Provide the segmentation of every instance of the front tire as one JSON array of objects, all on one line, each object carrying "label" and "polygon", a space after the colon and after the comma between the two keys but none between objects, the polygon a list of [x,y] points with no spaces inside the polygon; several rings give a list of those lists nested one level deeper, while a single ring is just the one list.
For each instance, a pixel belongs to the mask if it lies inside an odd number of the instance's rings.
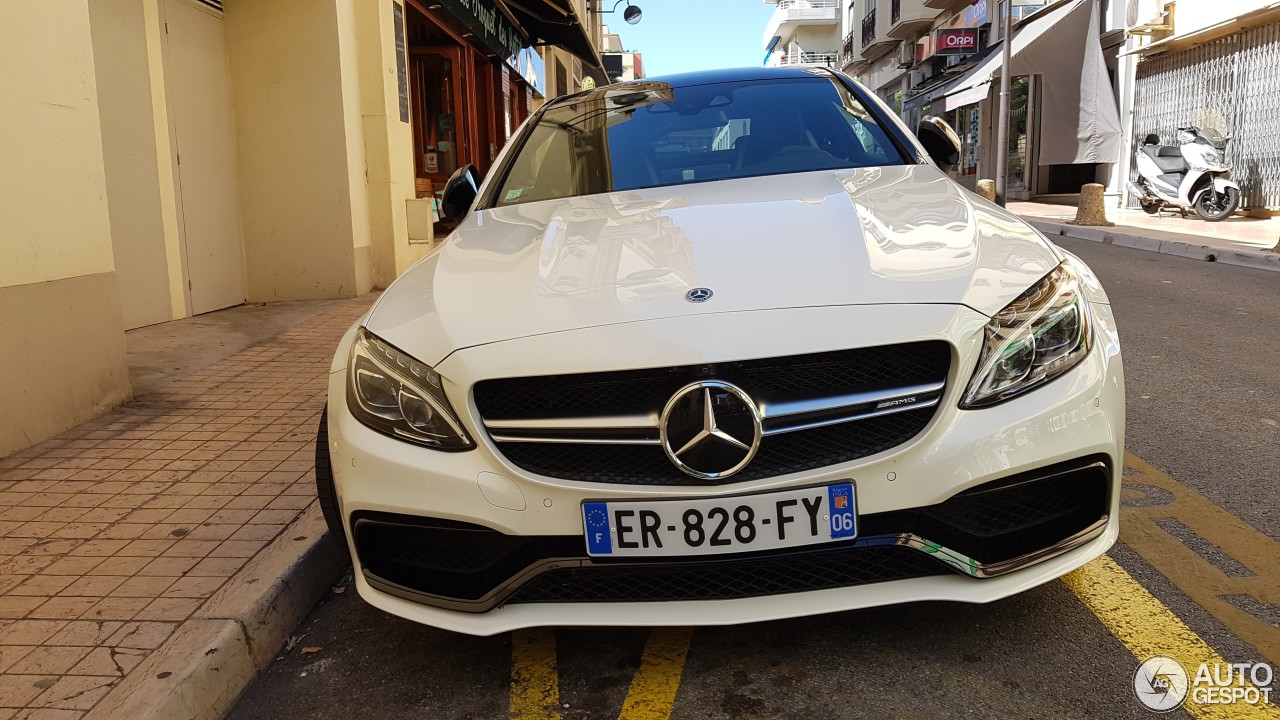
[{"label": "front tire", "polygon": [[338,543],[345,547],[347,542],[338,502],[335,484],[333,478],[327,431],[327,408],[321,416],[317,432],[315,456],[315,473],[317,489],[317,495],[324,519],[331,534]]},{"label": "front tire", "polygon": [[1202,193],[1194,205],[1194,210],[1199,217],[1208,222],[1217,222],[1225,219],[1233,214],[1240,202],[1240,194],[1238,189],[1228,187],[1221,193],[1214,194],[1211,190]]}]

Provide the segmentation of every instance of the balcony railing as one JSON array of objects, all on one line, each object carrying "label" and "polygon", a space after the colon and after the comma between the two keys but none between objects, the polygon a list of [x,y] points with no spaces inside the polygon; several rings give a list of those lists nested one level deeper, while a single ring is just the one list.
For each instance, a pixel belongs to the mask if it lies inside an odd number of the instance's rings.
[{"label": "balcony railing", "polygon": [[838,0],[779,0],[776,7],[781,10],[796,9],[831,9],[839,7]]},{"label": "balcony railing", "polygon": [[829,67],[835,67],[838,60],[838,53],[832,52],[799,52],[797,53],[787,53],[780,64],[785,66],[794,65],[817,65]]},{"label": "balcony railing", "polygon": [[861,35],[862,47],[865,47],[872,43],[876,35],[876,10],[874,8],[864,16],[861,25]]},{"label": "balcony railing", "polygon": [[897,24],[901,17],[901,0],[891,0],[891,26]]}]

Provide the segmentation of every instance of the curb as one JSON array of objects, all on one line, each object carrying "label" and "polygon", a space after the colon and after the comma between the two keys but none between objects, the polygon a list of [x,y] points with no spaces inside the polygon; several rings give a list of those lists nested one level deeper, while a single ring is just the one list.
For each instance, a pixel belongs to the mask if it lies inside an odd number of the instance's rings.
[{"label": "curb", "polygon": [[[1058,236],[1087,240],[1209,262],[1280,272],[1280,252],[1217,247],[1188,241],[1122,232],[1113,227],[1095,227],[1079,226],[1032,216],[1023,216],[1024,220],[1047,236]],[[1169,236],[1173,233],[1161,233]]]},{"label": "curb", "polygon": [[331,541],[317,502],[312,502],[296,521],[228,581],[158,649],[122,680],[87,716],[85,720],[128,718],[135,720],[218,720],[227,714],[250,683],[267,667],[299,623],[339,578],[347,563],[346,549]]}]

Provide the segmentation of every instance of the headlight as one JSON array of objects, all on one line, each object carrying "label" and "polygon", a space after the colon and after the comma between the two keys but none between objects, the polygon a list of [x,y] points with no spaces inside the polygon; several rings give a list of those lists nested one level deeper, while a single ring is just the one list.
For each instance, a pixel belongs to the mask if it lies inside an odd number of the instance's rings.
[{"label": "headlight", "polygon": [[440,375],[425,364],[416,360],[361,327],[357,332],[348,367],[347,398],[348,407],[358,420],[376,430],[406,441],[442,450],[454,451],[471,449],[474,445],[444,395]]},{"label": "headlight", "polygon": [[960,404],[962,410],[993,405],[1040,386],[1072,368],[1086,356],[1090,345],[1089,315],[1080,280],[1068,262],[1063,262],[1031,288],[994,316],[986,327],[984,346],[974,375]]}]

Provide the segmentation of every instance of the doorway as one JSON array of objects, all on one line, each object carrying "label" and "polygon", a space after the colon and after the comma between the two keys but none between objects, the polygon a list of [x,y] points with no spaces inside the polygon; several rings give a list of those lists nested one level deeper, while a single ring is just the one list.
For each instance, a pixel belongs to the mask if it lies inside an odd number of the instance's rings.
[{"label": "doorway", "polygon": [[247,293],[236,162],[236,150],[226,44],[221,11],[185,0],[165,0],[160,4],[163,12],[165,76],[177,201],[179,235],[191,314],[200,314],[244,303]]}]

